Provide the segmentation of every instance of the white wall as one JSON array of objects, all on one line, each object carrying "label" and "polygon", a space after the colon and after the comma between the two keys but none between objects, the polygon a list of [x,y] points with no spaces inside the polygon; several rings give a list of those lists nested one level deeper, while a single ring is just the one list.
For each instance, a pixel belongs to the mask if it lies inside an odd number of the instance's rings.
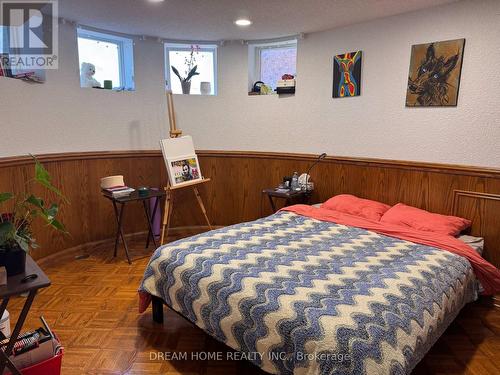
[{"label": "white wall", "polygon": [[137,40],[134,44],[136,92],[114,92],[106,90],[88,89],[80,88],[76,31],[74,26],[61,24],[59,34],[59,70],[47,71],[47,81],[43,84],[30,84],[14,79],[0,78],[0,156],[59,152],[110,150],[145,149],[158,148],[158,139],[169,125],[165,115],[163,53],[162,45],[158,42]]},{"label": "white wall", "polygon": [[[500,0],[482,1],[477,0],[457,3],[334,30],[309,35],[299,42],[297,95],[288,98],[247,96],[247,47],[235,43],[219,49],[219,97],[175,96],[178,123],[185,133],[193,135],[198,149],[252,150],[319,153],[324,152],[334,155],[398,159],[500,167],[500,73],[496,66],[500,58]],[[75,37],[69,26],[63,26],[61,33],[61,70],[47,74],[47,84],[34,86],[12,80],[0,79],[2,98],[0,103],[2,132],[0,140],[0,156],[47,152],[157,148],[157,141],[167,128],[163,91],[162,45],[152,42],[136,42],[136,93],[122,93],[80,89],[78,85],[77,60]],[[438,108],[405,108],[405,99],[411,44],[458,38],[466,38],[458,107]],[[362,93],[359,98],[331,99],[333,55],[359,49],[363,51]]]}]

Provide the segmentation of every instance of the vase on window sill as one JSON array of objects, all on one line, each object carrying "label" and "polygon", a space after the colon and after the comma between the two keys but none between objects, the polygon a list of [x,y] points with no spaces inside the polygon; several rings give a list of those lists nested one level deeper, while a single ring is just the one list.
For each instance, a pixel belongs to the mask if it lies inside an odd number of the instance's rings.
[{"label": "vase on window sill", "polygon": [[185,94],[190,94],[191,86],[191,81],[181,81],[182,93]]},{"label": "vase on window sill", "polygon": [[200,93],[203,95],[210,95],[211,93],[211,82],[210,82],[202,81],[204,82],[200,82]]}]

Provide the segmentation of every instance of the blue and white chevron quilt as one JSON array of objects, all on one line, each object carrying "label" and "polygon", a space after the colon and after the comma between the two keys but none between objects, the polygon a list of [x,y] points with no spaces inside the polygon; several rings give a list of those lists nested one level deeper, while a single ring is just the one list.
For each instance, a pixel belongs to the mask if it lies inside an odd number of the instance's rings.
[{"label": "blue and white chevron quilt", "polygon": [[208,333],[237,351],[243,352],[254,363],[269,373],[278,374],[402,374],[409,373],[451,322],[463,306],[475,298],[475,279],[469,262],[464,258],[446,251],[382,235],[362,229],[312,219],[289,212],[280,212],[266,218],[205,233],[171,243],[156,250],[147,267],[140,290],[163,299],[168,305]]}]

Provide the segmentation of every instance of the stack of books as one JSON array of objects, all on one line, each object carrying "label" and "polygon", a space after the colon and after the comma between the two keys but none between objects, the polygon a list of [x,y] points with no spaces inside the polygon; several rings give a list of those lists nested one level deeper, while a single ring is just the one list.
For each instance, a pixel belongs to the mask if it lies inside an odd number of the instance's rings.
[{"label": "stack of books", "polygon": [[135,189],[129,187],[124,185],[120,186],[115,186],[107,188],[102,189],[103,193],[113,197],[113,198],[117,198],[127,196],[131,194],[131,193],[135,191]]}]

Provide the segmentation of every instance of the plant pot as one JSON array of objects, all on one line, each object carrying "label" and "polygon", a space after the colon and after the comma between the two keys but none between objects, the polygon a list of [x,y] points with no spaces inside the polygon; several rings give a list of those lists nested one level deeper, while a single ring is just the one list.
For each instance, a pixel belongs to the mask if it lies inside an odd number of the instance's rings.
[{"label": "plant pot", "polygon": [[191,81],[181,81],[182,93],[185,94],[190,94],[191,86]]},{"label": "plant pot", "polygon": [[16,275],[24,272],[26,264],[26,252],[19,247],[5,249],[3,248],[0,249],[0,266],[5,266],[8,276]]}]

